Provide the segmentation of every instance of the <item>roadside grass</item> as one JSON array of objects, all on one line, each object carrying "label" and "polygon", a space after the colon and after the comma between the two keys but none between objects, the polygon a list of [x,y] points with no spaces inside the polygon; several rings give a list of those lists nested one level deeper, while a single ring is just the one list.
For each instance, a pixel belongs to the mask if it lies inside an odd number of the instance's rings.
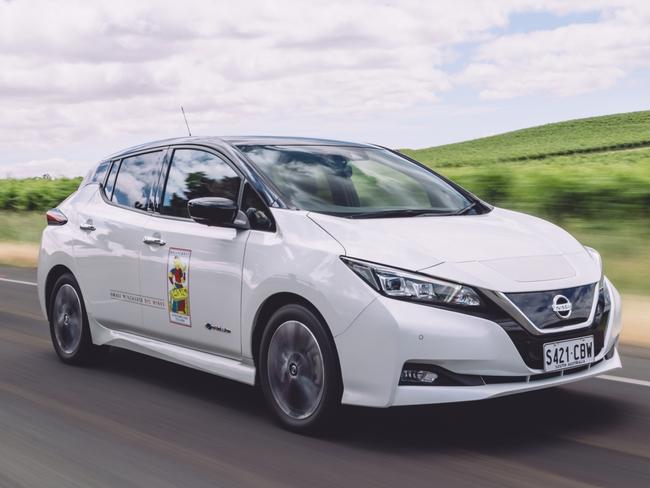
[{"label": "roadside grass", "polygon": [[4,242],[25,243],[39,243],[42,231],[47,225],[44,212],[38,211],[0,211],[0,241]]},{"label": "roadside grass", "polygon": [[611,220],[598,222],[574,219],[564,222],[563,226],[583,244],[592,247],[600,252],[603,258],[605,272],[609,278],[621,292],[650,296],[650,231],[650,218],[643,220],[617,221]]}]

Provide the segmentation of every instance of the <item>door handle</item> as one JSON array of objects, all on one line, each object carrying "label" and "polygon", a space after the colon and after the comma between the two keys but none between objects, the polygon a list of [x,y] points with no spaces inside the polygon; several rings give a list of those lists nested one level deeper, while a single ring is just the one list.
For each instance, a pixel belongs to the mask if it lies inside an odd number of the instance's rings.
[{"label": "door handle", "polygon": [[159,237],[150,236],[146,236],[142,239],[145,244],[152,245],[164,246],[166,243],[163,239]]},{"label": "door handle", "polygon": [[86,222],[79,225],[79,228],[82,230],[87,231],[91,231],[91,232],[96,230],[95,226],[91,223],[90,222]]}]

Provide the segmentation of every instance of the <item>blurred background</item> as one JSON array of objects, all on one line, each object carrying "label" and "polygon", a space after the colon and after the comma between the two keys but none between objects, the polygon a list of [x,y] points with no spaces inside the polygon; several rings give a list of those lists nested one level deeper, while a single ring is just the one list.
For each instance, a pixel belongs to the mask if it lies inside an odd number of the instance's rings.
[{"label": "blurred background", "polygon": [[187,133],[179,106],[184,105],[194,135],[260,134],[306,136],[370,142],[404,150],[493,204],[532,213],[555,222],[604,255],[607,273],[626,296],[626,318],[635,330],[635,340],[650,345],[650,225],[650,111],[650,28],[650,3],[640,0],[520,0],[439,2],[354,0],[350,1],[218,2],[127,1],[93,2],[65,0],[52,10],[50,2],[39,0],[0,1],[0,262],[33,266],[45,211],[70,194],[93,162],[123,147]]},{"label": "blurred background", "polygon": [[184,105],[194,135],[260,134],[306,136],[370,142],[401,149],[493,204],[538,215],[561,225],[604,255],[607,273],[627,297],[626,318],[650,346],[650,291],[650,158],[650,57],[650,3],[642,0],[461,0],[449,2],[351,0],[331,1],[238,2],[189,0],[185,2],[116,0],[109,2],[61,1],[55,10],[46,0],[1,0],[0,15],[0,262],[33,266],[40,232],[45,223],[42,213],[70,194],[92,163],[117,150],[143,142],[187,134],[179,106]]},{"label": "blurred background", "polygon": [[[0,486],[361,486],[601,486],[650,486],[650,100],[650,3],[646,0],[187,0],[0,0],[0,372]],[[401,150],[497,206],[523,211],[553,221],[602,253],[606,272],[623,294],[622,371],[564,387],[481,402],[396,409],[345,409],[325,440],[296,436],[272,425],[257,389],[123,350],[112,351],[107,363],[95,369],[65,367],[55,358],[33,286],[40,235],[46,223],[44,213],[74,191],[90,166],[115,151],[145,142],[188,134],[179,106],[183,105],[194,135],[258,134],[315,137],[374,143]]]},{"label": "blurred background", "polygon": [[[529,213],[549,220],[565,228],[584,244],[595,248],[603,255],[606,273],[624,295],[625,327],[622,342],[650,347],[650,110],[548,124],[464,142],[421,149],[403,149],[405,153],[460,184],[492,204]],[[41,232],[45,225],[44,211],[55,206],[77,188],[81,178],[54,177],[47,174],[38,177],[0,179],[0,264],[35,266]]]}]

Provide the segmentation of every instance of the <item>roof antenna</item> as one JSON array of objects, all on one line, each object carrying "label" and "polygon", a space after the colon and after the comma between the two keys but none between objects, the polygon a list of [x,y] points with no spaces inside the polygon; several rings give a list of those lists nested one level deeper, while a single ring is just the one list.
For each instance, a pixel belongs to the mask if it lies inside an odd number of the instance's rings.
[{"label": "roof antenna", "polygon": [[192,136],[189,125],[187,119],[186,114],[185,114],[183,106],[181,105],[180,107],[183,115],[188,132],[188,133],[190,137]]}]

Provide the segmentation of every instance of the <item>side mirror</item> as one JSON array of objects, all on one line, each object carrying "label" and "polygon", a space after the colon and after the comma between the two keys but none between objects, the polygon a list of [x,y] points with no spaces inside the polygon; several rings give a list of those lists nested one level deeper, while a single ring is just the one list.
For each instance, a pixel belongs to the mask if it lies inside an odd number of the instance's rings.
[{"label": "side mirror", "polygon": [[244,213],[240,211],[236,203],[230,199],[217,197],[203,197],[190,200],[187,205],[189,214],[192,219],[198,223],[210,226],[232,227],[233,228],[246,229],[251,228],[248,219]]}]

